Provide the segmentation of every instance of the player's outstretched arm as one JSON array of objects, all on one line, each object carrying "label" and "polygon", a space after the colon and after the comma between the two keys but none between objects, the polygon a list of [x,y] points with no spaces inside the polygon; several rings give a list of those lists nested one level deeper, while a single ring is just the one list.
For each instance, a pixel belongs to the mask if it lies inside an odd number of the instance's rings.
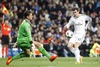
[{"label": "player's outstretched arm", "polygon": [[89,28],[91,25],[92,19],[88,16],[86,14],[86,19],[85,19],[87,22],[85,26],[85,29],[89,29]]}]

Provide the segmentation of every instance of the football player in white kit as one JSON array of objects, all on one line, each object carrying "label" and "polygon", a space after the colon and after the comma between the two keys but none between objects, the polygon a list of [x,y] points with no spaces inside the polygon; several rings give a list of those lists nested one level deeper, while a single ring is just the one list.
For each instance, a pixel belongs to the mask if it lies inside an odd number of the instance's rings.
[{"label": "football player in white kit", "polygon": [[[82,62],[82,55],[81,57],[79,47],[84,40],[86,32],[86,30],[90,24],[91,20],[92,21],[90,17],[86,15],[82,14],[79,13],[79,9],[78,8],[74,8],[73,10],[73,14],[74,14],[70,19],[68,23],[68,25],[67,23],[64,27],[64,30],[68,30],[71,25],[74,25],[74,31],[73,35],[70,39],[68,44],[68,48],[73,52],[71,53],[74,53],[76,60],[75,64],[81,64]],[[87,24],[86,22],[87,20]]]}]

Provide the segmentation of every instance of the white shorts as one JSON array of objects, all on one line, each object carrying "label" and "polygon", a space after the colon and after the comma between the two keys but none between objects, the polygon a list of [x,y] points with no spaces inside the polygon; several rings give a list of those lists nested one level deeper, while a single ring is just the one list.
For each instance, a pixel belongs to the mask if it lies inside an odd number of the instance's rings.
[{"label": "white shorts", "polygon": [[83,34],[74,34],[70,40],[68,41],[74,44],[77,42],[81,44],[84,40],[85,39],[85,35]]}]

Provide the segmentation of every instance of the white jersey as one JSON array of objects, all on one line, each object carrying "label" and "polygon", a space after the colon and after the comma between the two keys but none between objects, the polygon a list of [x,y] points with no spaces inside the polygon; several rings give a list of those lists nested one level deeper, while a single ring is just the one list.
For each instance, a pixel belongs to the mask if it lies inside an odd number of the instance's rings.
[{"label": "white jersey", "polygon": [[[74,25],[74,34],[85,34],[86,32],[85,31],[89,25],[91,21],[91,18],[90,17],[86,15],[80,14],[80,17],[76,18],[78,17],[73,16],[71,17],[68,23],[67,25],[66,23],[67,28],[68,28],[72,25]],[[88,21],[87,23],[85,22]]]}]

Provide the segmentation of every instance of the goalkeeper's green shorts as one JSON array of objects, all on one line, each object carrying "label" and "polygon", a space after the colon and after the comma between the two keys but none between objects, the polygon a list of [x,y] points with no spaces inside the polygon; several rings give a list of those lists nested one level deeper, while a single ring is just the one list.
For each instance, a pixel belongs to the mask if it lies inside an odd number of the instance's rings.
[{"label": "goalkeeper's green shorts", "polygon": [[20,47],[25,53],[26,51],[26,49],[30,49],[31,51],[31,47],[23,46],[24,47]]},{"label": "goalkeeper's green shorts", "polygon": [[27,43],[22,43],[17,45],[24,51],[25,53],[26,51],[26,49],[30,49],[31,51],[31,44]]}]

